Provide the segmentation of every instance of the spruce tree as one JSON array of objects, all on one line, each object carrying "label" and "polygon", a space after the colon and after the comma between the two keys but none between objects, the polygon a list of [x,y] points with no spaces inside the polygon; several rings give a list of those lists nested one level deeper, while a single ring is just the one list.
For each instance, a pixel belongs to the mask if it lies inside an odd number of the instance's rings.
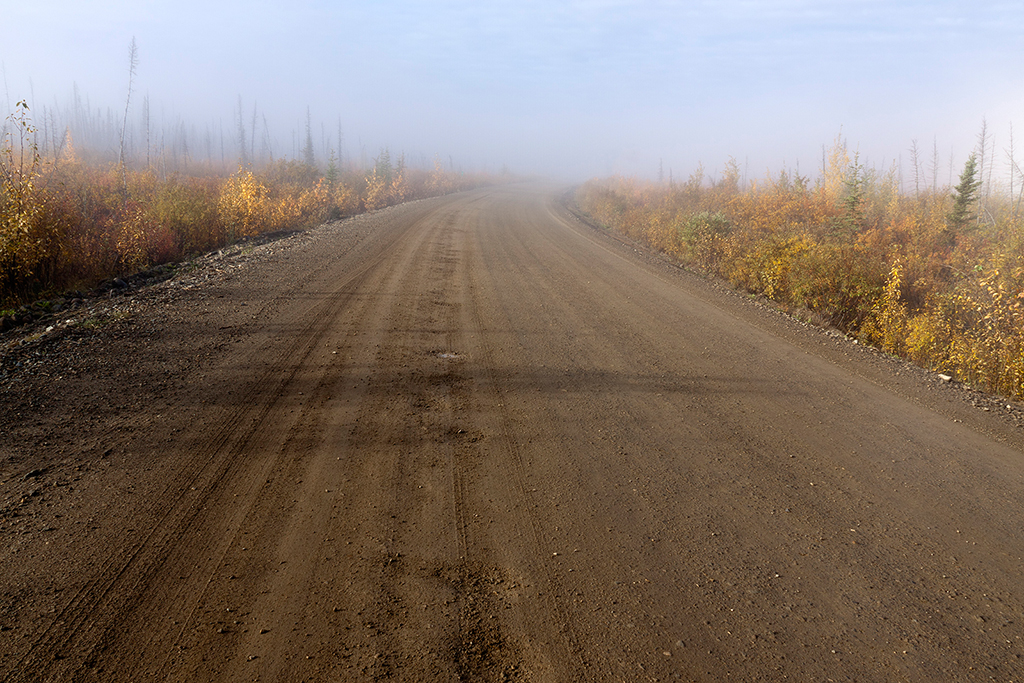
[{"label": "spruce tree", "polygon": [[959,178],[959,183],[954,189],[954,205],[948,217],[949,228],[955,233],[963,230],[971,220],[975,218],[973,207],[978,198],[977,194],[982,182],[977,176],[977,154],[972,153],[965,164],[964,169]]}]

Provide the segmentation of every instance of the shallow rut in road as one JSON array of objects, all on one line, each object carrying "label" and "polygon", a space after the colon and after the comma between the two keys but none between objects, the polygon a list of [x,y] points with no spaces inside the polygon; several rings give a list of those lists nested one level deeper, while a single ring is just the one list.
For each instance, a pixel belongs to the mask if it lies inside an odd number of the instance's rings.
[{"label": "shallow rut in road", "polygon": [[[17,513],[47,533],[15,533],[15,517],[3,529],[0,680],[474,680],[512,681],[669,680],[1014,680],[1023,673],[1020,614],[1024,613],[1024,517],[1017,504],[1024,479],[1021,434],[998,417],[975,410],[940,382],[747,302],[575,220],[546,187],[489,188],[411,204],[326,227],[199,292],[135,315],[134,329],[163,342],[134,346],[129,367],[148,368],[173,347],[203,360],[183,367],[181,387],[132,415],[101,416],[91,432],[52,424],[44,437],[70,446],[46,471],[87,470],[79,488],[22,500]],[[96,433],[122,443],[115,460],[96,461]]]}]

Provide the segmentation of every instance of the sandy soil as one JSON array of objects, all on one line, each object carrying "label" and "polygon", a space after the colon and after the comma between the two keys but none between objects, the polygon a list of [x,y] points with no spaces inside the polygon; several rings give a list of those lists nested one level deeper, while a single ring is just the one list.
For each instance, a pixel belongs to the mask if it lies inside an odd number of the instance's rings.
[{"label": "sandy soil", "polygon": [[272,242],[210,255],[166,282],[103,299],[32,329],[20,328],[0,338],[0,674],[2,681],[356,681],[777,681],[1007,681],[1024,679],[1024,449],[1020,406],[982,396],[774,312],[574,219],[548,187],[485,189],[401,206]]}]

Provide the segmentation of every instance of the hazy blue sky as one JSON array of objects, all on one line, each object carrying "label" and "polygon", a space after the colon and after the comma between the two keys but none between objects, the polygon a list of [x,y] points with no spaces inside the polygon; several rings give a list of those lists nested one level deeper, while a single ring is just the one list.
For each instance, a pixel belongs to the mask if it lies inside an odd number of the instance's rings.
[{"label": "hazy blue sky", "polygon": [[304,125],[306,106],[333,136],[340,115],[349,156],[358,157],[360,144],[372,157],[382,145],[417,156],[450,155],[462,166],[548,172],[574,177],[620,173],[656,176],[660,158],[678,176],[687,175],[700,160],[713,172],[731,155],[755,177],[784,166],[814,175],[822,150],[840,132],[870,165],[880,166],[907,154],[913,139],[930,154],[935,139],[947,171],[951,153],[959,170],[985,117],[1000,149],[1008,146],[1011,121],[1024,133],[1024,4],[1019,0],[788,0],[656,1],[582,0],[318,2],[95,0],[0,0],[1,54],[9,100],[28,98],[35,107],[68,98],[74,82],[95,106],[123,107],[127,84],[128,46],[134,35],[139,49],[137,93],[149,95],[155,117],[231,121],[239,94],[250,111],[254,101],[280,133],[277,153],[291,153],[290,131]]}]

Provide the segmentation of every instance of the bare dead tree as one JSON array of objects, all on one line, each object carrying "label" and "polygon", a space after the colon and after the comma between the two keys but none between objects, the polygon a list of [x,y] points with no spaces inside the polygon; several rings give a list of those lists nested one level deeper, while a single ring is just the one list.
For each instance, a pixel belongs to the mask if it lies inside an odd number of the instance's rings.
[{"label": "bare dead tree", "polygon": [[213,140],[212,129],[208,123],[205,129],[203,140],[205,153],[205,161],[211,168],[214,164],[213,147]]},{"label": "bare dead tree", "polygon": [[338,121],[337,155],[339,168],[344,168],[344,154],[343,150],[344,144],[344,138],[341,117],[339,114]]},{"label": "bare dead tree", "polygon": [[273,156],[272,143],[268,123],[264,112],[262,119],[263,119],[263,133],[261,154],[261,158],[267,158],[272,164],[273,160]]},{"label": "bare dead tree", "polygon": [[1007,153],[1010,161],[1009,176],[1009,194],[1011,202],[1010,208],[1011,210],[1010,218],[1013,219],[1014,214],[1013,207],[1014,187],[1015,171],[1013,130],[1011,121],[1009,131],[1009,146]]},{"label": "bare dead tree", "polygon": [[[0,62],[0,72],[2,72],[4,81],[4,86],[6,103],[6,107],[5,111],[9,112],[13,111],[10,100],[10,96],[6,73],[6,69],[5,62]],[[6,129],[6,123],[5,126]]]},{"label": "bare dead tree", "polygon": [[985,188],[986,197],[992,192],[992,175],[995,167],[996,147],[996,142],[993,136],[990,143],[990,161],[987,167],[986,187]]},{"label": "bare dead tree", "polygon": [[119,163],[122,176],[122,186],[125,204],[127,203],[128,195],[125,150],[125,144],[128,114],[130,106],[133,84],[138,62],[138,52],[135,38],[133,37],[130,44],[129,51],[129,72],[128,89],[120,136]]},{"label": "bare dead tree", "polygon": [[305,142],[303,146],[303,160],[305,164],[311,168],[315,167],[316,161],[312,135],[311,118],[311,111],[307,105],[307,112],[305,128]]},{"label": "bare dead tree", "polygon": [[[1024,199],[1024,172],[1015,157],[1015,152],[1012,122],[1010,126],[1009,148],[1007,151],[1009,159],[1010,171],[1010,188],[1009,192],[1010,200],[1010,216],[1012,222],[1019,213],[1022,199]],[[1018,177],[1022,180],[1015,186],[1015,180]],[[1017,189],[1015,198],[1015,187],[1020,187]]]},{"label": "bare dead tree", "polygon": [[188,146],[188,128],[183,119],[178,119],[178,139],[181,150],[181,163],[184,164],[184,168],[188,169],[188,162],[191,161],[191,153]]},{"label": "bare dead tree", "polygon": [[986,163],[986,152],[990,137],[987,128],[987,120],[983,118],[981,129],[978,135],[978,148],[977,152],[978,160],[978,178],[983,183],[979,194],[979,209],[977,213],[978,226],[980,225],[981,217],[985,212],[987,196],[988,196],[988,185],[984,182],[986,177],[985,172],[987,168]]},{"label": "bare dead tree", "polygon": [[947,183],[948,188],[953,186],[952,180],[954,171],[954,150],[951,146],[951,150],[949,158],[949,177]]},{"label": "bare dead tree", "polygon": [[913,176],[915,187],[915,199],[918,199],[920,195],[920,158],[917,140],[914,139],[910,148],[911,160],[913,167]]},{"label": "bare dead tree", "polygon": [[246,128],[244,118],[244,112],[242,98],[239,93],[238,98],[237,130],[239,151],[239,162],[241,166],[246,166],[249,164],[248,153],[248,147],[246,139]]},{"label": "bare dead tree", "polygon": [[[1013,208],[1012,213],[1015,215],[1019,213],[1022,200],[1024,200],[1024,173],[1019,165],[1015,160],[1012,163],[1013,168],[1016,169],[1017,174],[1022,177],[1022,181],[1020,189],[1018,192],[1016,201],[1013,204]],[[1012,195],[1010,200],[1013,201]]]},{"label": "bare dead tree", "polygon": [[48,110],[47,106],[43,104],[42,113],[43,142],[41,147],[39,147],[40,152],[43,157],[48,157],[50,148],[50,143],[49,120],[51,114]]},{"label": "bare dead tree", "polygon": [[255,133],[257,122],[257,102],[254,101],[250,133],[250,151],[249,158],[255,162],[255,140],[256,136]]}]

